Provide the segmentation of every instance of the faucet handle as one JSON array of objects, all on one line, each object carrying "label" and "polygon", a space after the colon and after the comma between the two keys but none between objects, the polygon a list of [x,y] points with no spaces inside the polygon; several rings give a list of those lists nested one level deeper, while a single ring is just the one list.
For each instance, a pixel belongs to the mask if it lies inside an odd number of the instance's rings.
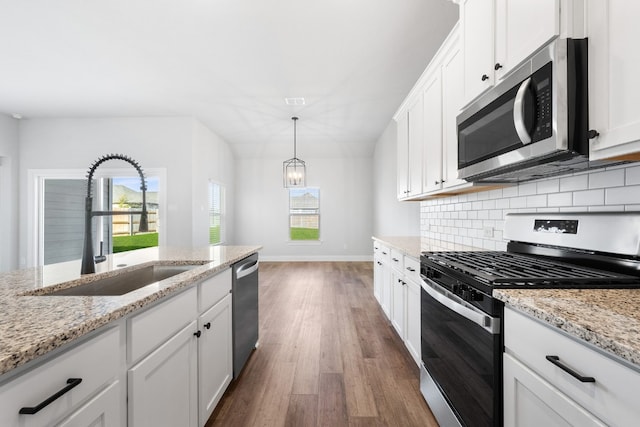
[{"label": "faucet handle", "polygon": [[106,255],[104,255],[103,250],[103,241],[101,241],[100,244],[100,255],[98,255],[94,256],[94,262],[97,263],[98,263],[106,261]]}]

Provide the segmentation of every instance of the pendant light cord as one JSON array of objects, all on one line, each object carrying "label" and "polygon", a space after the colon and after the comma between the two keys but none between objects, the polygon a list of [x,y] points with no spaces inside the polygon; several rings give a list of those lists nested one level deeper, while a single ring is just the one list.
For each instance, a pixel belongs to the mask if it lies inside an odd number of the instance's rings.
[{"label": "pendant light cord", "polygon": [[296,142],[297,127],[296,125],[298,118],[299,117],[292,117],[292,119],[294,122],[294,159],[297,159]]}]

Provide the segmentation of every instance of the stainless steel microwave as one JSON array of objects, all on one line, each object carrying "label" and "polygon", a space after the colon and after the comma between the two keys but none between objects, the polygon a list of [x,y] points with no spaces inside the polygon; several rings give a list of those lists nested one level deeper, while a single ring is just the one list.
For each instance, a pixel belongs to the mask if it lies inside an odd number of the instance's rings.
[{"label": "stainless steel microwave", "polygon": [[587,39],[556,39],[515,70],[505,79],[466,108],[457,118],[458,154],[458,170],[460,178],[477,182],[520,182],[610,164],[609,162],[589,162],[588,95]]}]

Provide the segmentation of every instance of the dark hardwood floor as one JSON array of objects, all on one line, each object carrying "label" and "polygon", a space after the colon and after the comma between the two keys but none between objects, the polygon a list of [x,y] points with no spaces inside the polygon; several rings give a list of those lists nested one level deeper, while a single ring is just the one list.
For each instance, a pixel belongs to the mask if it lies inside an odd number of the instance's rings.
[{"label": "dark hardwood floor", "polygon": [[206,427],[222,426],[437,426],[435,419],[419,393],[419,370],[372,295],[372,262],[274,263],[262,262],[260,269],[260,332],[259,345],[250,358],[239,379],[232,382]]}]

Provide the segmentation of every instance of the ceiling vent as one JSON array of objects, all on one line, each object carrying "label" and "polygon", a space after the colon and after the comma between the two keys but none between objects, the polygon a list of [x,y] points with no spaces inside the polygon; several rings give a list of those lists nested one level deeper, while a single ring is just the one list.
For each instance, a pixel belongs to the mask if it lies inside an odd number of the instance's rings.
[{"label": "ceiling vent", "polygon": [[285,101],[286,105],[294,106],[298,106],[305,105],[305,99],[302,97],[295,97],[293,98],[285,98]]}]

